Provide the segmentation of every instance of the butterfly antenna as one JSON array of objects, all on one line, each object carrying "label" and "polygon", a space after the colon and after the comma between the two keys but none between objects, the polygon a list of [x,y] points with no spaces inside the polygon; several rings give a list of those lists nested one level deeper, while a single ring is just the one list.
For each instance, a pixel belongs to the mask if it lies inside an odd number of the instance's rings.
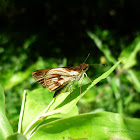
[{"label": "butterfly antenna", "polygon": [[106,64],[88,64],[91,65],[101,65],[99,66],[103,65],[101,66],[106,66]]},{"label": "butterfly antenna", "polygon": [[85,63],[88,58],[90,54],[91,53],[89,53],[84,62],[82,63]]}]

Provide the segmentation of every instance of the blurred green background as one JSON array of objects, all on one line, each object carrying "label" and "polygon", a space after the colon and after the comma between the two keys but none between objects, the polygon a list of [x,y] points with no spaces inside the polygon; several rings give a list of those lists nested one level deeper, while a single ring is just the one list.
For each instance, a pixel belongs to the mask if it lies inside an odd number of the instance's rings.
[{"label": "blurred green background", "polygon": [[[67,66],[76,66],[83,62],[89,53],[91,54],[86,63],[93,64],[105,63],[108,66],[90,66],[87,74],[92,81],[106,71],[122,57],[126,57],[120,66],[105,80],[103,80],[93,88],[82,98],[78,104],[80,113],[100,111],[107,111],[120,113],[126,116],[139,118],[140,112],[140,44],[140,21],[138,20],[140,16],[140,8],[139,10],[140,1],[136,0],[116,0],[112,1],[94,0],[66,1],[42,0],[31,1],[23,0],[25,1],[13,0],[15,1],[7,0],[0,0],[0,82],[5,91],[6,101],[6,110],[7,116],[16,132],[17,129],[17,125],[24,88],[25,89],[33,90],[39,87],[44,88],[35,81],[32,76],[32,72],[37,69],[52,68]],[[88,79],[84,78],[82,85],[89,83]],[[75,86],[80,85],[76,83]]]}]

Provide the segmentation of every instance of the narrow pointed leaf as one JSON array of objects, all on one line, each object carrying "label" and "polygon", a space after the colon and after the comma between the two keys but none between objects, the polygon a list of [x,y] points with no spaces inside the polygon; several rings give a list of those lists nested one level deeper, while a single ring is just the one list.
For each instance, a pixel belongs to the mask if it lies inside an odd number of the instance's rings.
[{"label": "narrow pointed leaf", "polygon": [[0,84],[0,140],[5,140],[6,137],[13,133],[12,127],[11,126],[6,116],[5,111],[5,99],[4,92]]}]

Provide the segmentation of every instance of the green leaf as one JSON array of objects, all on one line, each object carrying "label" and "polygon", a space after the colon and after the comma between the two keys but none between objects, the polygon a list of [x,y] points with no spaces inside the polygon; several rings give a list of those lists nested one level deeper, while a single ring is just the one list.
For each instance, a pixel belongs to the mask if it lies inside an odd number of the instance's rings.
[{"label": "green leaf", "polygon": [[5,99],[4,92],[0,84],[0,138],[1,140],[5,140],[5,138],[13,133],[13,131],[11,126],[6,116],[5,111]]},{"label": "green leaf", "polygon": [[53,98],[53,94],[48,91],[48,89],[44,88],[41,88],[34,90],[30,92],[30,91],[27,90],[26,97],[24,113],[22,125],[22,132],[24,132],[26,128],[30,123],[33,120],[40,114],[42,114],[40,113],[44,111],[44,110],[49,104]]},{"label": "green leaf", "polygon": [[31,76],[31,73],[36,69],[38,69],[35,67],[39,66],[37,67],[43,68],[44,64],[44,63],[40,57],[37,62],[26,69],[25,71],[21,72],[22,71],[18,72],[13,72],[16,70],[14,70],[9,73],[8,74],[7,78],[5,79],[3,80],[5,81],[1,81],[1,78],[0,81],[3,82],[3,86],[4,90],[8,90],[21,83],[30,76]]},{"label": "green leaf", "polygon": [[122,55],[124,57],[125,56],[126,57],[126,61],[123,61],[124,65],[124,69],[128,69],[134,66],[134,64],[135,66],[137,62],[136,59],[137,53],[140,52],[140,37],[137,37],[131,45],[125,49],[124,48],[119,57],[120,58],[122,58]]},{"label": "green leaf", "polygon": [[111,86],[112,89],[116,100],[117,108],[118,109],[117,112],[121,114],[123,113],[123,104],[122,98],[121,94],[122,96],[121,92],[120,88],[121,89],[120,85],[121,87],[120,83],[120,79],[117,77],[115,78],[108,78],[108,81]]},{"label": "green leaf", "polygon": [[[78,113],[78,110],[76,106],[71,110],[67,111],[67,113],[63,114],[60,113],[56,115],[57,112],[56,110],[56,113],[53,113],[54,111],[57,106],[63,102],[68,95],[69,94],[63,94],[65,93],[59,94],[61,95],[54,100],[53,98],[53,94],[48,91],[48,89],[45,89],[41,88],[30,92],[28,91],[27,90],[26,100],[27,100],[25,104],[25,109],[23,119],[22,127],[22,131],[24,134],[25,135],[29,135],[38,125],[39,124],[43,122],[45,117],[43,115],[47,112],[52,113],[50,117],[49,114],[47,118],[49,123],[50,118],[57,118],[55,119],[61,118],[65,116],[66,117],[79,114]],[[52,111],[51,111],[53,108],[54,110]],[[50,111],[47,110],[49,110],[50,108]]]},{"label": "green leaf", "polygon": [[24,135],[17,133],[15,133],[6,138],[6,140],[28,140],[24,137],[26,136],[22,136]]},{"label": "green leaf", "polygon": [[54,122],[54,118],[60,118],[60,116],[63,118],[67,116],[77,115],[77,111],[73,111],[76,106],[77,103],[84,94],[91,88],[101,80],[107,77],[118,65],[122,60],[122,59],[119,61],[106,72],[100,76],[100,77],[93,81],[91,85],[89,84],[85,86],[82,86],[82,94],[79,94],[80,88],[75,89],[72,93],[68,92],[64,93],[62,93],[55,98],[52,97],[54,96],[50,93],[49,93],[47,89],[38,89],[31,92],[28,91],[27,94],[26,98],[25,109],[23,118],[22,129],[23,134],[28,138],[36,131],[37,127],[38,127],[43,124],[50,122],[49,119],[53,119]]},{"label": "green leaf", "polygon": [[[25,106],[23,119],[22,124],[22,128],[18,128],[22,130],[17,132],[23,132],[25,134],[27,133],[27,129],[29,134],[34,128],[35,125],[35,128],[37,124],[42,122],[42,119],[38,118],[38,115],[40,118],[40,115],[45,113],[47,112],[51,112],[51,110],[55,110],[53,109],[57,107],[62,102],[63,102],[68,95],[69,94],[64,94],[64,93],[59,96],[59,97],[55,99],[55,101],[54,102],[53,95],[48,89],[44,88],[41,88],[34,90],[30,92],[31,91],[27,91]],[[54,118],[61,118],[65,116],[66,117],[79,114],[78,113],[78,110],[76,106],[72,109],[74,110],[68,111],[68,113],[64,115],[63,115],[59,113],[58,115],[54,115],[47,118],[47,119]],[[34,124],[34,120],[38,121]],[[29,128],[31,129],[28,130],[28,128]],[[31,127],[31,128],[29,127],[30,125]],[[52,103],[51,101],[52,99]],[[48,108],[49,107],[51,108]]]},{"label": "green leaf", "polygon": [[[12,73],[12,74],[8,80],[7,78],[4,84],[4,90],[8,90],[17,85],[24,81],[31,73],[33,71],[34,67],[34,65],[33,65],[26,70],[27,71],[22,72]],[[8,84],[9,83],[11,84]]]},{"label": "green leaf", "polygon": [[30,139],[31,140],[39,140],[37,139],[44,140],[59,140],[63,139],[70,140],[95,140],[112,139],[116,139],[139,140],[140,136],[140,130],[139,126],[140,124],[140,120],[138,119],[127,119],[116,113],[102,112],[97,113],[85,114],[84,114],[63,119],[54,121],[44,125],[40,126],[34,134]]},{"label": "green leaf", "polygon": [[130,69],[128,70],[127,71],[128,74],[127,77],[131,83],[132,83],[135,88],[136,91],[139,92],[140,92],[140,82],[139,78],[140,80],[139,73],[137,75],[137,72],[131,69]]}]

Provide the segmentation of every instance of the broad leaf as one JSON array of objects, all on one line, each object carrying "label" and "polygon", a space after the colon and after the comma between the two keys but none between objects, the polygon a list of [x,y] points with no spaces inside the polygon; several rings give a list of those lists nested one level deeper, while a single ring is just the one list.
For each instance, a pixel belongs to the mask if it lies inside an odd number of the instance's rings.
[{"label": "broad leaf", "polygon": [[32,137],[31,136],[30,140],[39,140],[37,139],[44,140],[62,140],[60,139],[69,140],[101,140],[106,139],[113,140],[111,139],[122,140],[139,140],[140,136],[140,127],[139,129],[140,124],[140,120],[138,119],[127,119],[116,113],[102,112],[97,113],[85,114],[84,114],[63,119],[54,121],[48,124],[43,125],[39,127]]}]

